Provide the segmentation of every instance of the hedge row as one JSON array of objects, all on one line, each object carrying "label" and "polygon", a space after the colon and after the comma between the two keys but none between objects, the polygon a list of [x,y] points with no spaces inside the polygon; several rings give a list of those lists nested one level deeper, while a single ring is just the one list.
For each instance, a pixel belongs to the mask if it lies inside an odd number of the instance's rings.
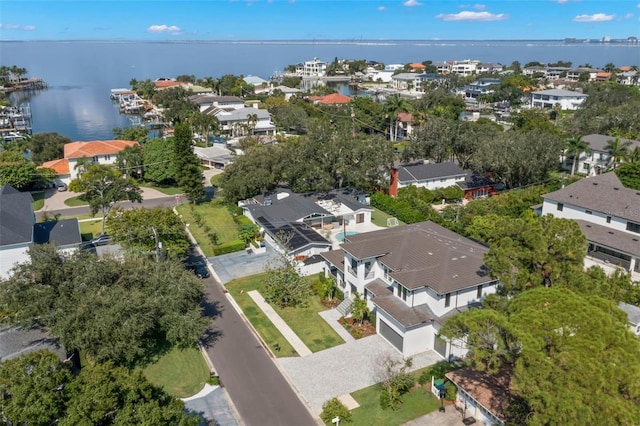
[{"label": "hedge row", "polygon": [[226,254],[243,250],[245,249],[246,245],[243,241],[239,240],[234,240],[227,243],[222,244],[218,246],[214,246],[213,250],[215,256]]},{"label": "hedge row", "polygon": [[420,222],[427,219],[427,216],[418,211],[408,202],[395,198],[379,192],[371,195],[371,205],[395,217],[399,220],[408,224]]}]

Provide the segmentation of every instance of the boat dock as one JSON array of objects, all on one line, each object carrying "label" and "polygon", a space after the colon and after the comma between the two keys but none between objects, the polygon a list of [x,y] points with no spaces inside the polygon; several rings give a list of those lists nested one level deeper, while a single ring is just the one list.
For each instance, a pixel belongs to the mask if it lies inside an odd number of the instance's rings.
[{"label": "boat dock", "polygon": [[23,139],[25,135],[30,135],[32,132],[32,125],[30,104],[25,103],[17,107],[0,107],[0,140],[4,140],[4,142],[12,142],[16,140]]}]

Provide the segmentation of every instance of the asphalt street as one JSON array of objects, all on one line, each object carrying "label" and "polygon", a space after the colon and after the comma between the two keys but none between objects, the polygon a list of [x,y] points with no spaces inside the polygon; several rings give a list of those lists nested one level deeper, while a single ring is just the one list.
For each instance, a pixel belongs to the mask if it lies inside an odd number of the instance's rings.
[{"label": "asphalt street", "polygon": [[[117,205],[125,208],[137,208],[142,207],[151,208],[160,206],[165,207],[173,207],[177,204],[174,196],[167,196],[167,197],[144,200],[140,203],[127,201],[118,202]],[[61,209],[46,211],[46,214],[51,217],[59,214],[64,217],[75,217],[88,214],[92,214],[88,206],[81,206],[79,207],[72,207]],[[45,213],[45,211],[44,210],[36,212],[36,220],[40,220]]]},{"label": "asphalt street", "polygon": [[318,424],[306,406],[300,399],[275,364],[270,355],[240,316],[227,300],[222,286],[212,276],[205,280],[207,286],[206,293],[205,314],[213,318],[214,323],[208,334],[205,344],[206,350],[220,378],[235,406],[244,424],[248,426],[305,426]]}]

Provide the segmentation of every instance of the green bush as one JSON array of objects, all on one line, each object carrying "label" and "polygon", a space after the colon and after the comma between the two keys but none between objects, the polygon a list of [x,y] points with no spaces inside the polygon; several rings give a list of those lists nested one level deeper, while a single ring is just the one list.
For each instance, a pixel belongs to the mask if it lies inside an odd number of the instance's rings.
[{"label": "green bush", "polygon": [[436,379],[441,379],[445,378],[445,374],[458,368],[459,368],[455,363],[444,361],[440,361],[429,368],[423,371],[417,381],[422,385],[430,383],[432,376]]},{"label": "green bush", "polygon": [[233,241],[217,246],[213,247],[214,254],[216,256],[230,253],[240,251],[245,249],[246,245],[243,241],[239,240],[233,240]]},{"label": "green bush", "polygon": [[247,217],[241,214],[240,215],[234,216],[233,219],[238,225],[253,225],[253,222]]},{"label": "green bush", "polygon": [[376,193],[371,196],[371,205],[381,210],[386,213],[396,217],[399,220],[406,223],[414,223],[426,220],[427,216],[416,209],[408,202],[380,193]]},{"label": "green bush", "polygon": [[323,404],[323,410],[321,414],[320,413],[320,418],[328,425],[332,425],[332,418],[339,417],[341,423],[344,422],[352,422],[352,415],[348,408],[343,404],[336,398],[332,398]]},{"label": "green bush", "polygon": [[455,401],[457,396],[457,390],[458,392],[457,386],[450,381],[447,380],[445,383],[445,389],[446,393],[445,398],[448,401]]}]

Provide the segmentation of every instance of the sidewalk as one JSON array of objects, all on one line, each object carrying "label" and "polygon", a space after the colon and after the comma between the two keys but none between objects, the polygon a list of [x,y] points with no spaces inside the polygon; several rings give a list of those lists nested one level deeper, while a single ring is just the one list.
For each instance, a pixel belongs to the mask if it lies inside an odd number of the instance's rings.
[{"label": "sidewalk", "polygon": [[247,293],[274,325],[283,335],[286,339],[293,347],[300,357],[304,357],[312,354],[311,350],[303,342],[288,325],[266,301],[263,296],[256,290],[252,290]]}]

